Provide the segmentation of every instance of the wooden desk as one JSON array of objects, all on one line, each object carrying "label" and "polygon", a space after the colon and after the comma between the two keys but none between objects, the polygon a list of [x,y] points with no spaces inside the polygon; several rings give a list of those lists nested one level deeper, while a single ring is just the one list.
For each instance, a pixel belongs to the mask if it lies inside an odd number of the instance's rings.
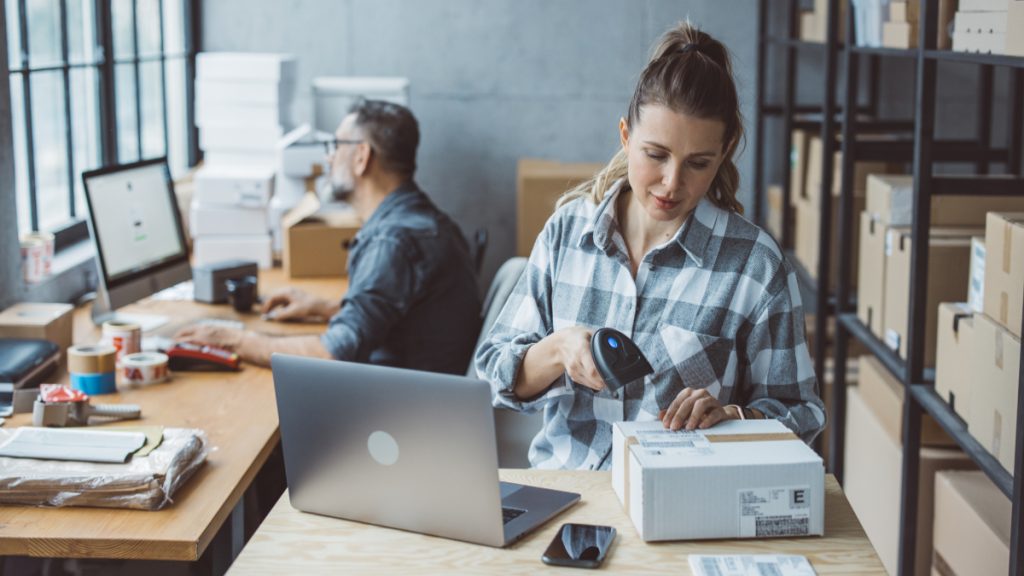
[{"label": "wooden desk", "polygon": [[[206,463],[175,496],[175,503],[157,512],[92,508],[48,508],[0,506],[0,555],[77,558],[104,558],[196,561],[202,555],[280,439],[271,371],[247,364],[239,373],[175,373],[171,382],[97,397],[99,403],[136,403],[142,406],[143,419],[124,423],[199,428],[205,430],[213,450]],[[214,306],[195,303],[148,300],[124,309],[129,312],[171,315],[174,325],[205,317],[235,318],[258,330],[274,333],[321,333],[322,326],[263,322],[258,315],[238,315],[228,306]],[[281,270],[277,269],[260,274],[260,293],[265,295],[278,288],[290,284],[326,298],[340,298],[348,284],[344,279],[289,281]],[[88,306],[74,312],[75,343],[97,342],[101,331],[91,324]],[[7,427],[31,425],[31,415],[22,414],[8,420]]]},{"label": "wooden desk", "polygon": [[827,476],[825,536],[790,539],[670,542],[649,544],[642,541],[611,488],[610,473],[525,470],[501,470],[502,480],[580,492],[582,501],[508,549],[498,549],[298,512],[292,508],[286,492],[231,567],[232,574],[345,574],[382,573],[424,574],[464,572],[504,574],[533,574],[544,570],[568,575],[571,571],[542,564],[540,556],[563,522],[573,522],[614,525],[619,533],[604,568],[617,574],[690,574],[687,556],[692,553],[715,554],[795,554],[807,556],[818,574],[885,575],[885,570],[833,476]]}]

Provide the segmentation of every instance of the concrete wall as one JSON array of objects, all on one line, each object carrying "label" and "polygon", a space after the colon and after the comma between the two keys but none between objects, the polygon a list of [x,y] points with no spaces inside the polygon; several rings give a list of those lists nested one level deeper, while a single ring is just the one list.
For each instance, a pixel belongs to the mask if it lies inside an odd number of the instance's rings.
[{"label": "concrete wall", "polygon": [[[405,76],[411,80],[411,106],[422,124],[419,183],[468,233],[483,226],[491,232],[484,278],[514,252],[515,172],[517,158],[530,156],[567,161],[604,162],[618,147],[617,121],[625,112],[634,84],[654,42],[667,28],[686,17],[726,43],[733,52],[744,114],[752,120],[755,95],[756,18],[750,1],[666,0],[501,0],[482,2],[478,0],[281,0],[254,5],[243,0],[204,1],[202,49],[214,51],[289,52],[298,57],[299,79],[295,118],[310,118],[309,86],[312,77],[330,75]],[[742,200],[750,199],[751,153],[738,158],[743,181]],[[752,151],[755,135],[750,132],[748,149]]]}]

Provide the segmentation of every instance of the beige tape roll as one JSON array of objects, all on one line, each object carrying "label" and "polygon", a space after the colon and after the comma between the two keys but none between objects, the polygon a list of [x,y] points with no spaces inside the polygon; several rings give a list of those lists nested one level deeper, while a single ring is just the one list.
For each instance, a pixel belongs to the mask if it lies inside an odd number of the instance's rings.
[{"label": "beige tape roll", "polygon": [[115,371],[117,351],[112,345],[100,344],[98,345],[81,345],[69,347],[67,351],[68,365],[68,372],[75,374],[103,374]]},{"label": "beige tape roll", "polygon": [[108,321],[103,324],[102,335],[103,333],[103,341],[112,345],[117,349],[117,360],[120,361],[124,356],[141,352],[142,329],[138,324],[124,322]]},{"label": "beige tape roll", "polygon": [[136,385],[147,385],[166,381],[168,377],[168,356],[162,353],[150,352],[144,352],[124,356],[121,360],[120,372],[122,377],[122,383]]}]

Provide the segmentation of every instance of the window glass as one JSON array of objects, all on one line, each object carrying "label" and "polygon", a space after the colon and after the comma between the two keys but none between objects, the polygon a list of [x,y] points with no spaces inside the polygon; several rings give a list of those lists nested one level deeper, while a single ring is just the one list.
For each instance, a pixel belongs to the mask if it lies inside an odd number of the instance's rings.
[{"label": "window glass", "polygon": [[26,5],[28,20],[29,62],[32,67],[50,66],[62,64],[61,45],[60,7],[59,0],[26,0]]},{"label": "window glass", "polygon": [[140,63],[141,114],[143,125],[142,135],[143,139],[143,158],[152,158],[165,155],[163,95],[163,80],[161,72],[161,63],[157,61]]},{"label": "window glass", "polygon": [[136,99],[135,73],[134,64],[116,64],[115,70],[116,111],[117,123],[118,156],[119,162],[124,163],[139,160]]},{"label": "window glass", "polygon": [[169,148],[168,153],[169,166],[173,177],[182,177],[188,169],[188,129],[186,99],[186,67],[184,58],[171,58],[166,61],[165,69],[166,75],[168,124],[167,122]]},{"label": "window glass", "polygon": [[17,213],[19,230],[24,231],[31,230],[28,176],[28,162],[25,119],[25,111],[23,95],[23,78],[21,74],[12,74],[10,78],[11,111],[12,123],[13,151]]},{"label": "window glass", "polygon": [[68,12],[68,42],[69,62],[78,64],[83,63],[97,63],[98,57],[94,4],[93,0],[65,0]]},{"label": "window glass", "polygon": [[129,59],[135,56],[134,42],[133,9],[131,0],[111,0],[112,21],[114,53],[115,59]]},{"label": "window glass", "polygon": [[6,27],[8,46],[9,67],[12,69],[17,69],[21,67],[21,60],[22,56],[20,40],[21,40],[19,14],[20,16],[19,6],[18,2],[13,0],[7,0],[4,2],[6,11]]},{"label": "window glass", "polygon": [[160,56],[160,11],[159,0],[137,0],[137,26],[139,51],[140,57],[153,56]]},{"label": "window glass", "polygon": [[63,75],[60,71],[36,72],[30,76],[32,107],[33,151],[36,185],[36,195],[40,230],[48,230],[67,223],[70,217],[67,147],[65,126],[64,91]]},{"label": "window glass", "polygon": [[164,49],[165,53],[171,55],[184,54],[185,50],[185,33],[184,6],[182,0],[163,0],[164,36]]},{"label": "window glass", "polygon": [[99,76],[96,68],[84,68],[70,70],[70,76],[72,99],[72,136],[75,177],[73,183],[75,187],[75,215],[84,217],[86,213],[80,173],[101,166],[100,141],[100,130],[98,80]]}]

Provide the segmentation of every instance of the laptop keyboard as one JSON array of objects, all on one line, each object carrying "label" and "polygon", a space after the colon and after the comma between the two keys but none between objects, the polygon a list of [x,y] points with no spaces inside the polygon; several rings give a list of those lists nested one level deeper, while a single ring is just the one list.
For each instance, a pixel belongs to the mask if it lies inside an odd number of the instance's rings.
[{"label": "laptop keyboard", "polygon": [[504,507],[502,508],[503,520],[503,524],[506,524],[525,513],[527,511],[521,509]]}]

